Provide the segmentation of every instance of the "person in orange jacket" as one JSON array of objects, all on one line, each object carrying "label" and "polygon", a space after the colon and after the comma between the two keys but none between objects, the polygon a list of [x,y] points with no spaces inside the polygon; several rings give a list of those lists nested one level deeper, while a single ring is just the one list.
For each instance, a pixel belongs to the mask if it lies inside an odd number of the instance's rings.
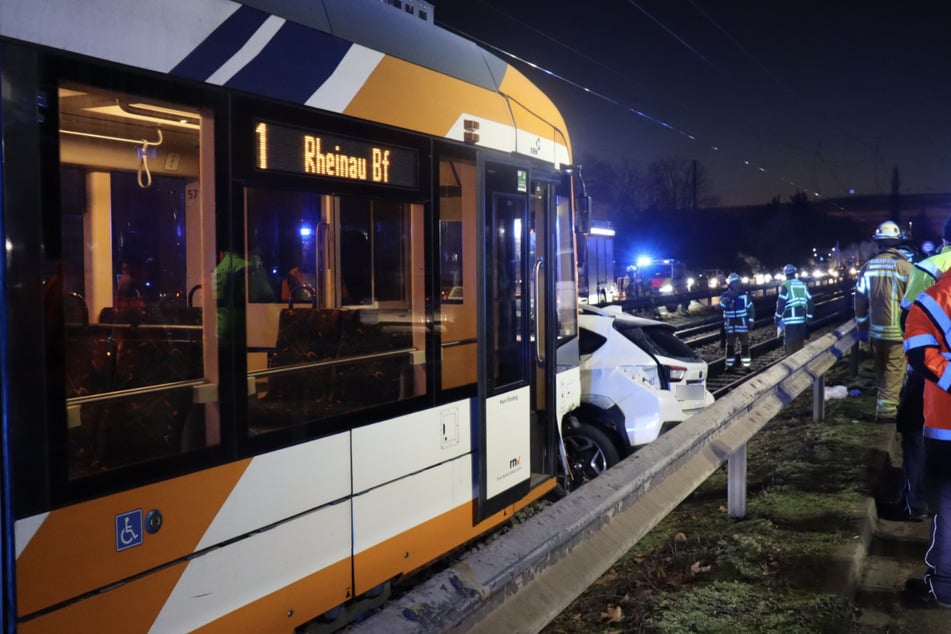
[{"label": "person in orange jacket", "polygon": [[924,408],[925,493],[929,508],[933,511],[931,541],[925,555],[927,571],[922,579],[908,579],[905,589],[910,598],[933,601],[943,607],[951,607],[951,486],[951,362],[951,270],[916,298],[907,315],[903,345],[908,364],[925,378],[924,395]]}]

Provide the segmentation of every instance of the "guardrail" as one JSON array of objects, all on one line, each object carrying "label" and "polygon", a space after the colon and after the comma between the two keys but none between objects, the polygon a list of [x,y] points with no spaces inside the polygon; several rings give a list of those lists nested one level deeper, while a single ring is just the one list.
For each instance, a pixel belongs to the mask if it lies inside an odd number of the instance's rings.
[{"label": "guardrail", "polygon": [[467,631],[484,632],[535,632],[545,626],[726,461],[727,465],[727,505],[730,516],[744,517],[746,501],[746,443],[787,404],[812,385],[813,389],[813,417],[820,421],[824,414],[824,374],[856,345],[854,321],[850,321],[758,375],[565,498],[518,525],[501,538],[476,551],[350,630],[370,633]]}]

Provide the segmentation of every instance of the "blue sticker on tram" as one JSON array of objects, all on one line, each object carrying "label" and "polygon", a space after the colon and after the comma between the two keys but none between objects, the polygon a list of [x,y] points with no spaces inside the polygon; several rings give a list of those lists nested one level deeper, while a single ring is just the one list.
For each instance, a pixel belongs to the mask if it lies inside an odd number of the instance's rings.
[{"label": "blue sticker on tram", "polygon": [[117,515],[115,519],[116,550],[120,551],[143,544],[143,530],[142,513],[141,509],[132,511]]}]

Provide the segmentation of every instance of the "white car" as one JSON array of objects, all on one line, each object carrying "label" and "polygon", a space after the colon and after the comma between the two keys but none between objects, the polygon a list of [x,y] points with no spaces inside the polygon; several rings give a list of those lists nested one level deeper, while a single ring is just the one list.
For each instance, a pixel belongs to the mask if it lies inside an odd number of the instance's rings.
[{"label": "white car", "polygon": [[653,441],[666,429],[675,425],[714,402],[714,397],[706,388],[707,364],[701,357],[674,334],[674,327],[664,322],[631,316],[614,306],[605,308],[583,305],[579,317],[579,342],[581,357],[582,405],[575,413],[577,425],[566,432],[565,442],[573,472],[581,468],[587,479],[612,466],[635,448]]}]

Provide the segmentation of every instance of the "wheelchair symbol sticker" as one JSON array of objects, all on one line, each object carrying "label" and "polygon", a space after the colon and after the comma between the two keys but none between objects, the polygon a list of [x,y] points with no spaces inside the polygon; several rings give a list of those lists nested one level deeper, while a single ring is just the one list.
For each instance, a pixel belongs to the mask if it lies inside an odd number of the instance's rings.
[{"label": "wheelchair symbol sticker", "polygon": [[143,530],[142,513],[141,508],[133,511],[128,512],[115,516],[116,551],[120,551],[143,544]]}]

